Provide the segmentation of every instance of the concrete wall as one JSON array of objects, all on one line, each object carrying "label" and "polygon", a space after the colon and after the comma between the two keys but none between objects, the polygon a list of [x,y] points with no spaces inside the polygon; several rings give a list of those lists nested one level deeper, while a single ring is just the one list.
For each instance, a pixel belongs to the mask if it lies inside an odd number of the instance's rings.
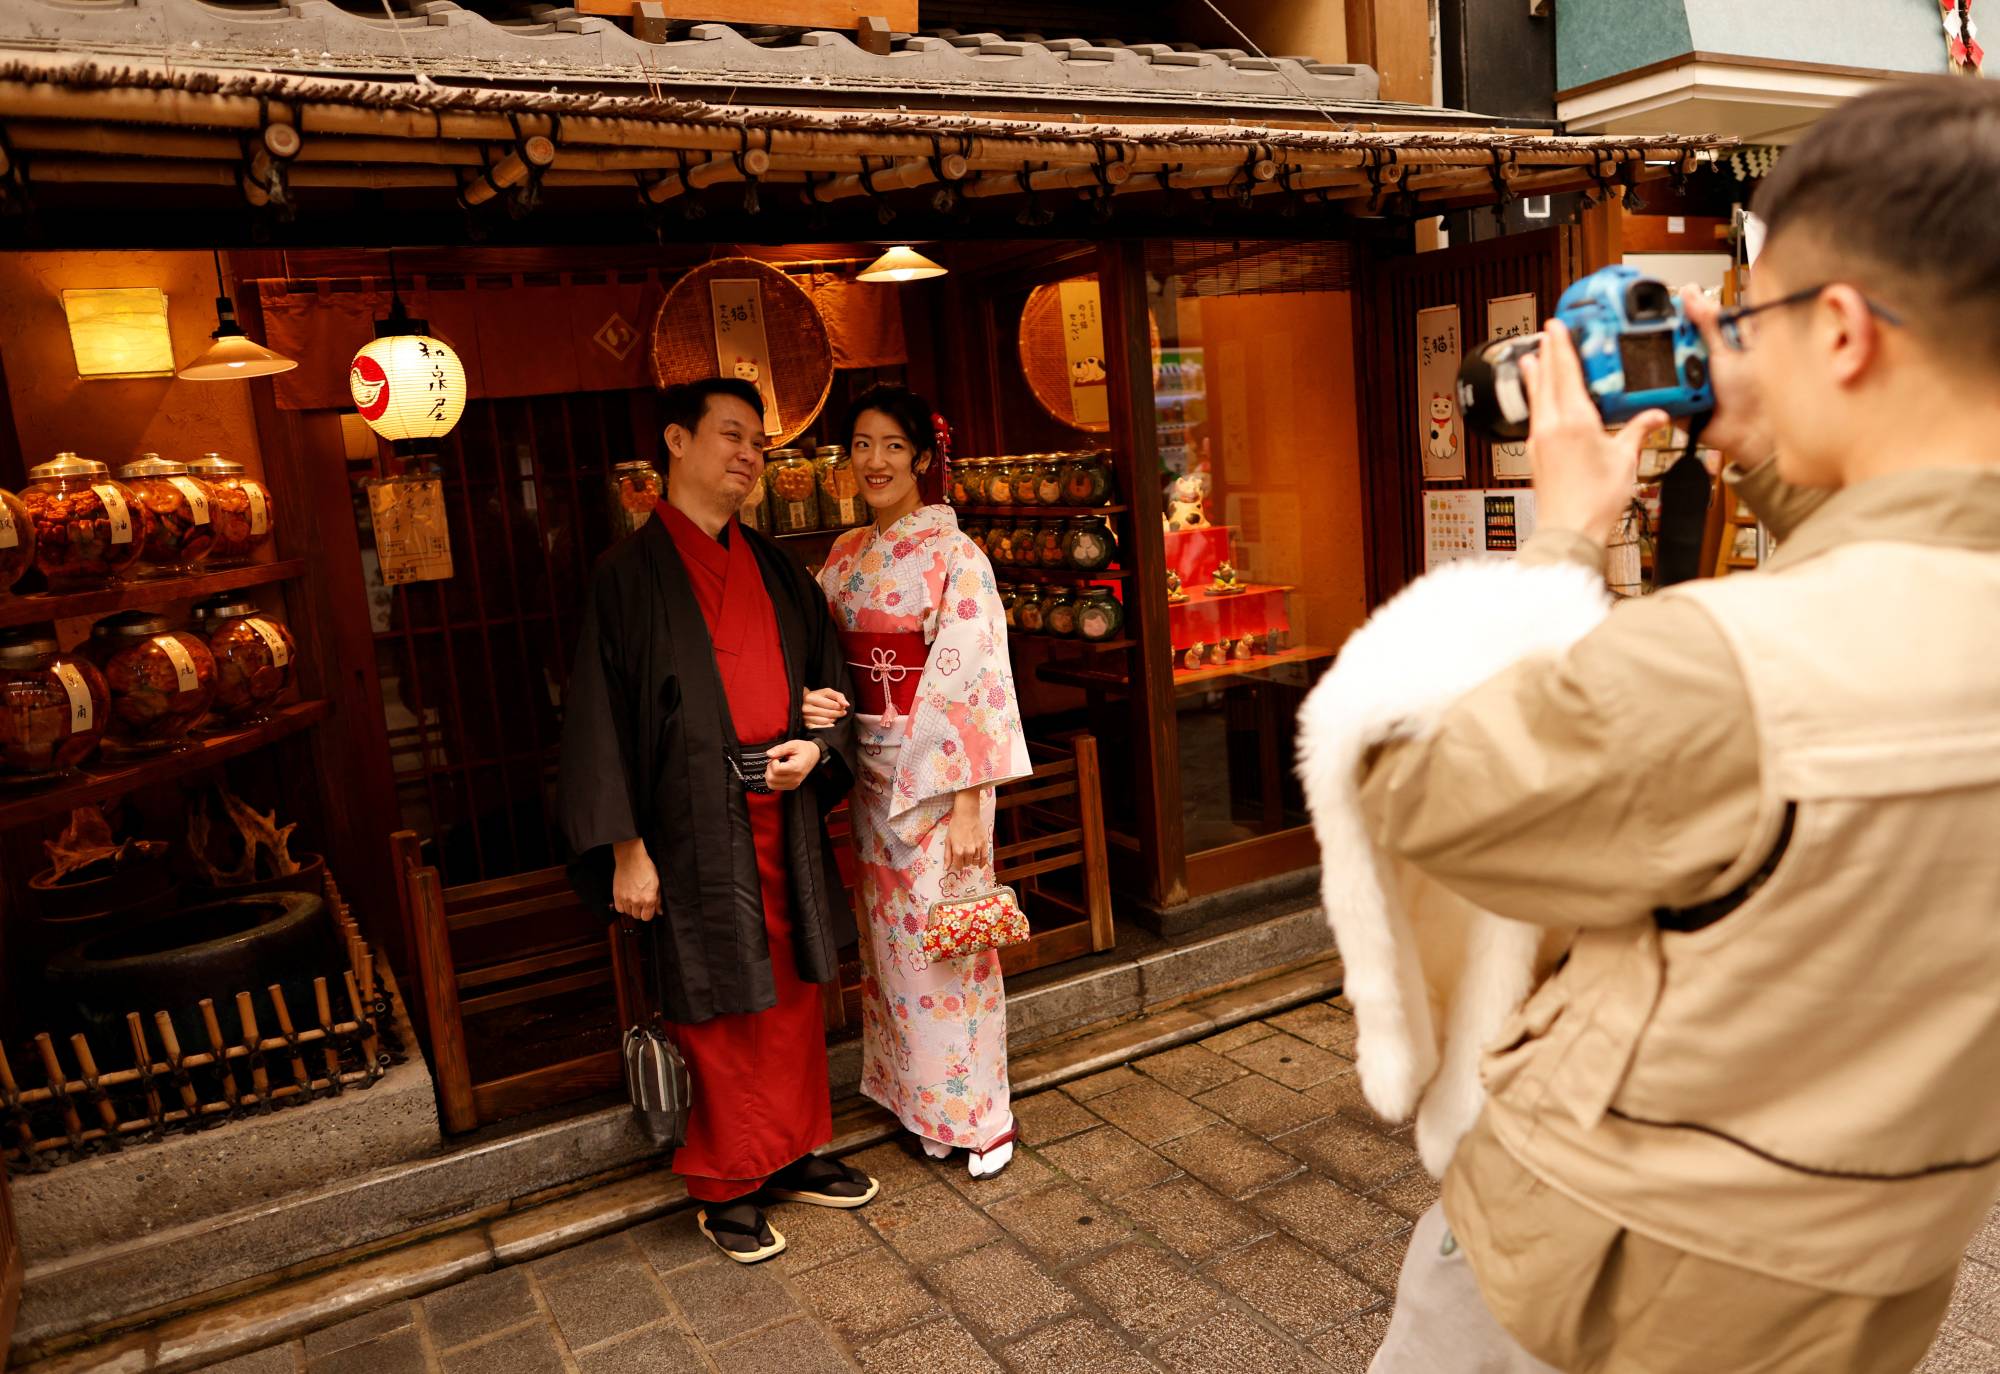
[{"label": "concrete wall", "polygon": [[1946,69],[1945,44],[1935,0],[1679,0],[1560,0],[1555,9],[1558,32],[1557,90],[1566,90],[1691,52],[1797,63],[1856,67],[1894,72],[1942,72]]},{"label": "concrete wall", "polygon": [[184,365],[207,347],[214,324],[215,275],[210,254],[197,252],[31,252],[0,254],[0,353],[25,466],[32,466],[65,449],[117,466],[148,449],[176,459],[216,451],[262,471],[247,382],[188,382],[172,378],[80,381],[59,293],[71,288],[157,286],[166,291],[176,364]]}]

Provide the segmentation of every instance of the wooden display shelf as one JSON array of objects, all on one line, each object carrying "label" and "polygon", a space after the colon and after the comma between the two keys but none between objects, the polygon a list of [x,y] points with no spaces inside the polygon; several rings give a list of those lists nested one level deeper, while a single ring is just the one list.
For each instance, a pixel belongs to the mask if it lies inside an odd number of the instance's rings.
[{"label": "wooden display shelf", "polygon": [[1224,679],[1258,675],[1276,667],[1312,662],[1333,657],[1336,651],[1328,647],[1301,646],[1270,654],[1261,655],[1250,659],[1190,670],[1175,669],[1174,683],[1176,690],[1189,688]]},{"label": "wooden display shelf", "polygon": [[953,508],[959,517],[992,518],[1017,518],[1027,519],[1084,517],[1096,515],[1108,516],[1127,513],[1130,507],[1123,505],[1109,505],[1085,507],[1071,506],[1023,505],[1017,504],[1006,506],[966,506]]},{"label": "wooden display shelf", "polygon": [[995,564],[993,570],[996,583],[1017,582],[1071,584],[1097,583],[1123,580],[1130,577],[1129,569],[1115,568],[1087,571],[1071,569],[1050,569],[1021,567]]},{"label": "wooden display shelf", "polygon": [[0,790],[0,830],[41,820],[66,816],[70,810],[125,794],[141,787],[181,777],[241,756],[319,723],[331,713],[328,702],[314,700],[282,707],[266,721],[226,734],[194,737],[185,749],[133,760],[104,761],[90,766],[78,774],[43,787],[16,791]]},{"label": "wooden display shelf", "polygon": [[184,576],[126,580],[104,588],[70,593],[39,593],[26,596],[0,596],[0,629],[62,619],[97,617],[125,610],[151,608],[171,602],[296,579],[306,570],[304,559],[290,559]]}]

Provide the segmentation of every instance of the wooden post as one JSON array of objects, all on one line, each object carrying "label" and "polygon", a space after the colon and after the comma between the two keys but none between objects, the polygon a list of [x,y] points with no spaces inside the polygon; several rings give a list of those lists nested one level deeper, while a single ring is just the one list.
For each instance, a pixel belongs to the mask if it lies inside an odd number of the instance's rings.
[{"label": "wooden post", "polygon": [[[421,998],[425,1004],[431,1032],[432,1067],[438,1094],[443,1127],[450,1133],[471,1130],[478,1124],[454,962],[450,951],[448,922],[437,871],[427,866],[406,873],[416,920],[416,958]],[[348,983],[351,993],[355,986],[351,974]]]},{"label": "wooden post", "polygon": [[1109,865],[1102,803],[1101,780],[1096,739],[1086,733],[1075,738],[1077,805],[1083,863],[1084,900],[1090,926],[1092,951],[1102,951],[1111,948],[1115,938],[1109,879]]},{"label": "wooden post", "polygon": [[1429,6],[1404,0],[1344,0],[1347,20],[1347,60],[1372,66],[1380,78],[1380,99],[1426,105],[1434,103]]},{"label": "wooden post", "polygon": [[1159,905],[1175,905],[1186,899],[1185,848],[1176,710],[1170,662],[1163,499],[1158,451],[1143,243],[1136,240],[1106,240],[1098,243],[1096,267],[1109,372],[1110,431],[1127,453],[1131,542],[1122,552],[1134,574],[1127,584],[1127,614],[1139,647],[1128,652],[1139,836],[1149,899]]},{"label": "wooden post", "polygon": [[1623,255],[1624,209],[1617,191],[1615,187],[1607,193],[1603,193],[1597,204],[1582,214],[1582,233],[1583,273],[1587,275],[1603,267],[1620,263]]}]

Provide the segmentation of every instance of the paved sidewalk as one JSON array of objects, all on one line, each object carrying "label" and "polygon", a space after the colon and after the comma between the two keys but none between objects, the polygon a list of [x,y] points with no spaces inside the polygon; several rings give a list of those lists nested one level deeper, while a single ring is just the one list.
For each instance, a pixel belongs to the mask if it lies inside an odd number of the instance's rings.
[{"label": "paved sidewalk", "polygon": [[[1353,1022],[1341,998],[1274,1016],[1015,1103],[1026,1145],[1001,1177],[981,1183],[892,1143],[853,1157],[884,1181],[883,1196],[859,1213],[786,1205],[770,1213],[791,1247],[769,1264],[744,1269],[717,1256],[685,1211],[520,1267],[511,1267],[212,1368],[218,1374],[817,1374],[860,1369],[868,1374],[1361,1374],[1384,1330],[1410,1223],[1437,1195],[1403,1134],[1384,1132],[1361,1100],[1352,1063]],[[2000,1358],[2000,1221],[1972,1248],[1951,1320],[1923,1374],[1994,1374]]]}]

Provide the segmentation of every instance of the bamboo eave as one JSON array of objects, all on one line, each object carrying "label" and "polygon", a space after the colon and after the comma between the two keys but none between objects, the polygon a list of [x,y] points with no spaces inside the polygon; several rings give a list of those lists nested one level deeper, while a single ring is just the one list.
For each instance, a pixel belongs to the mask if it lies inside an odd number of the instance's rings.
[{"label": "bamboo eave", "polygon": [[1689,169],[1733,146],[1726,139],[1652,136],[1572,137],[1487,127],[1396,129],[1374,124],[1318,128],[1229,122],[1150,123],[992,117],[973,114],[704,104],[693,100],[317,77],[254,71],[122,66],[20,55],[0,65],[0,125],[30,181],[234,185],[260,204],[280,182],[301,187],[452,187],[472,206],[530,180],[551,186],[634,185],[650,203],[726,182],[798,183],[812,202],[926,191],[942,179],[975,199],[1066,190],[1104,196],[1174,191],[1252,195],[1314,192],[1331,201],[1446,199],[1619,185]]}]

